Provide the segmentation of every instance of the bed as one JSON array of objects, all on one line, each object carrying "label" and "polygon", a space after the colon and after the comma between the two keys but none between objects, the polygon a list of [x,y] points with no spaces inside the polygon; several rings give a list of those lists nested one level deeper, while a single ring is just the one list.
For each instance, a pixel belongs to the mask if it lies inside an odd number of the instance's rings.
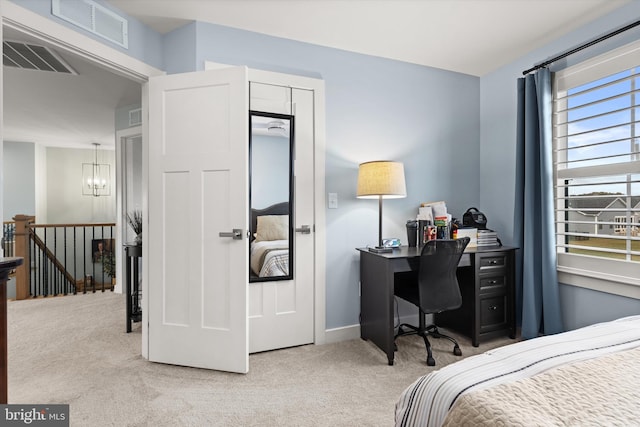
[{"label": "bed", "polygon": [[396,405],[395,426],[606,426],[617,425],[621,426],[640,425],[640,316],[632,316],[563,333],[520,342],[472,356],[421,377],[403,391]]},{"label": "bed", "polygon": [[289,205],[286,201],[261,209],[251,209],[250,272],[251,279],[285,276],[289,276]]}]

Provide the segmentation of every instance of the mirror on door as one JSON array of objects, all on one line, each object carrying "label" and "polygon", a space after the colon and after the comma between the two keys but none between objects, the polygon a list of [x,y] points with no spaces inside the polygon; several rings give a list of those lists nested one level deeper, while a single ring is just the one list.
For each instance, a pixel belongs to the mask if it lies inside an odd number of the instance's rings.
[{"label": "mirror on door", "polygon": [[293,235],[293,145],[293,116],[280,114],[250,111],[249,161],[250,179],[249,199],[250,213],[250,263],[249,272],[250,282],[281,280],[291,280],[293,276]]}]

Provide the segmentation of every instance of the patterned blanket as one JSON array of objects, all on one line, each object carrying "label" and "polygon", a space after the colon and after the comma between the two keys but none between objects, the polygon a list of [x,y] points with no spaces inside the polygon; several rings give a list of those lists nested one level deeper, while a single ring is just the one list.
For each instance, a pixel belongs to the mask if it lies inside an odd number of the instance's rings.
[{"label": "patterned blanket", "polygon": [[[470,394],[481,396],[481,392],[500,385],[506,385],[542,374],[555,368],[565,367],[571,370],[571,364],[583,361],[598,363],[598,358],[619,353],[620,357],[637,357],[637,353],[625,351],[640,348],[640,316],[631,316],[614,321],[602,323],[563,333],[520,342],[467,358],[421,377],[403,392],[396,406],[396,426],[442,426],[451,408],[462,402],[459,416],[466,420],[477,416],[469,408],[474,406],[474,411],[487,411],[484,415],[491,425],[536,425],[520,415],[515,415],[500,401],[497,406],[505,409],[503,418],[510,420],[505,424],[494,419],[493,408],[481,406]],[[512,409],[517,409],[517,413],[536,412],[538,403],[535,399],[557,399],[553,394],[546,394],[533,387],[522,392],[510,388],[509,392],[519,395],[521,399]],[[605,390],[593,397],[603,399],[603,395],[613,395],[619,392],[613,380],[602,385]],[[476,425],[475,421],[460,421],[452,418],[449,425]],[[583,425],[584,420],[574,423],[570,419],[564,419],[564,425]],[[590,393],[592,389],[588,388],[579,394]],[[635,425],[620,421],[619,425]],[[496,396],[485,398],[489,402]],[[575,392],[568,395],[579,395]],[[526,404],[531,397],[531,402]]]},{"label": "patterned blanket", "polygon": [[609,355],[556,368],[536,376],[511,383],[498,385],[484,390],[469,393],[460,397],[449,412],[443,425],[447,427],[470,426],[478,427],[511,426],[599,426],[640,426],[640,347]]},{"label": "patterned blanket", "polygon": [[283,276],[288,275],[289,267],[289,253],[288,248],[289,244],[289,240],[275,240],[271,241],[266,241],[252,242],[251,246],[250,265],[253,272],[260,277]]}]

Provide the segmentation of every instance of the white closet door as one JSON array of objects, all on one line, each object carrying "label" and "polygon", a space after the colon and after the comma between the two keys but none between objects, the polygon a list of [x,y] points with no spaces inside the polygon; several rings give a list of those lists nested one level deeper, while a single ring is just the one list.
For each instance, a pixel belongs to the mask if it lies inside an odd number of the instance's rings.
[{"label": "white closet door", "polygon": [[[247,318],[248,242],[246,235],[248,227],[248,88],[246,67],[235,67],[220,70],[152,77],[149,82],[149,156],[148,229],[144,233],[144,244],[148,246],[148,285],[149,311],[148,318],[149,360],[158,362],[244,373],[248,372],[248,322]],[[235,228],[240,239],[221,237],[220,232],[233,234]]]},{"label": "white closet door", "polygon": [[251,95],[250,104],[251,110],[264,112],[294,115],[294,191],[293,210],[294,228],[300,229],[304,226],[309,226],[311,233],[296,232],[294,236],[294,249],[289,258],[293,268],[293,280],[284,280],[249,283],[250,353],[314,343],[314,183],[314,124],[313,91],[276,85],[251,82]]}]

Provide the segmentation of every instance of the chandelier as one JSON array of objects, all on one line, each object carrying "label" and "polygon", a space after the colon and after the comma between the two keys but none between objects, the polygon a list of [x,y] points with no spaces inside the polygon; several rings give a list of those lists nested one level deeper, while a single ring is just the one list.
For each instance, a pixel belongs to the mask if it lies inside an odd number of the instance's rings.
[{"label": "chandelier", "polygon": [[82,194],[84,195],[97,197],[110,195],[110,164],[98,164],[98,149],[99,143],[93,143],[94,147],[94,163],[82,163]]}]

